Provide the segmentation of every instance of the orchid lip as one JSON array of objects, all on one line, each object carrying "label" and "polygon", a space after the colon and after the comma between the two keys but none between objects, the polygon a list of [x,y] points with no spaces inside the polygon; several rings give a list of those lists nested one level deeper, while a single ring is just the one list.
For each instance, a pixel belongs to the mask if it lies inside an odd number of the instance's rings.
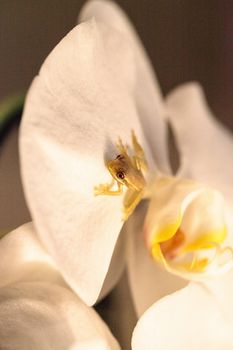
[{"label": "orchid lip", "polygon": [[218,191],[205,187],[193,181],[187,181],[182,179],[172,178],[161,179],[158,184],[150,205],[145,223],[144,234],[146,244],[153,259],[160,263],[169,271],[182,277],[189,279],[195,279],[204,276],[217,274],[229,269],[233,264],[233,249],[225,244],[228,232],[228,228],[225,217],[225,208],[223,199],[221,195]]}]

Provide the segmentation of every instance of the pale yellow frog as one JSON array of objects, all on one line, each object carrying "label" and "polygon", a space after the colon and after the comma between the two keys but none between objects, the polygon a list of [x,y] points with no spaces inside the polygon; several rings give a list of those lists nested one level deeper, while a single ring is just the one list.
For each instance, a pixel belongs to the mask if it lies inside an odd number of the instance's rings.
[{"label": "pale yellow frog", "polygon": [[[127,145],[123,145],[121,138],[115,147],[119,150],[119,155],[113,160],[107,161],[106,165],[110,173],[113,178],[111,184],[100,184],[94,188],[94,195],[121,195],[123,192],[123,187],[126,186],[127,188],[123,202],[123,211],[124,215],[123,220],[127,220],[134,210],[139,203],[143,196],[146,187],[146,183],[143,172],[147,171],[147,163],[144,152],[136,137],[134,131],[132,131],[132,143],[134,154],[129,156],[129,150]],[[113,189],[114,185],[117,185],[117,189]]]}]

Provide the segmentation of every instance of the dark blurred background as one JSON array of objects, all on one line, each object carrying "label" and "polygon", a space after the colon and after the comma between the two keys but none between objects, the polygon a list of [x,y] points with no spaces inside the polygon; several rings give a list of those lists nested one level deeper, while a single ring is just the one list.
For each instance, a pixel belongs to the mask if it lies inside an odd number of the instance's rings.
[{"label": "dark blurred background", "polygon": [[[158,76],[164,95],[176,85],[189,80],[197,80],[203,85],[209,103],[216,115],[227,126],[233,130],[233,89],[233,1],[219,0],[117,0],[131,19],[135,26],[148,52]],[[16,92],[27,89],[33,78],[37,73],[44,59],[65,34],[75,25],[79,11],[84,0],[0,0],[0,100]],[[18,126],[14,125],[4,139],[0,141],[0,230],[14,228],[30,219],[23,196],[19,172],[19,165],[17,141],[18,133]],[[112,292],[111,301],[108,297],[99,308],[103,316],[111,308],[113,316],[119,309],[117,300],[121,299],[121,306],[129,311],[128,292]],[[119,333],[115,324],[119,324],[118,316],[114,316],[110,322],[113,333],[120,336],[122,344],[126,344],[125,349],[129,348],[130,338]],[[136,319],[123,316],[121,320],[122,327],[133,329]]]}]

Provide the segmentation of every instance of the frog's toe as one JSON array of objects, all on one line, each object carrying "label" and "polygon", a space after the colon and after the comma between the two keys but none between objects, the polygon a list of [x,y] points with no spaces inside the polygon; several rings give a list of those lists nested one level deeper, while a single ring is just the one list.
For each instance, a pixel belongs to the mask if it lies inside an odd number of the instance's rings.
[{"label": "frog's toe", "polygon": [[103,185],[97,185],[99,186],[95,186],[94,189],[94,194],[95,196],[100,195],[102,194],[104,190]]}]

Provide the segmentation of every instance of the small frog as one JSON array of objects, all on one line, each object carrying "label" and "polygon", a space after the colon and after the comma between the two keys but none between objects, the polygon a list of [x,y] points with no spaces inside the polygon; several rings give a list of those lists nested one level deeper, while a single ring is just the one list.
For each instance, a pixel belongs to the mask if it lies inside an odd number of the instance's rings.
[{"label": "small frog", "polygon": [[[121,195],[123,192],[123,186],[127,187],[123,203],[124,207],[123,211],[124,215],[123,219],[125,222],[132,213],[142,198],[146,187],[146,182],[142,171],[147,171],[147,162],[142,148],[138,142],[134,131],[132,131],[132,143],[134,152],[134,156],[130,156],[128,150],[128,146],[123,144],[120,138],[116,147],[118,149],[119,153],[115,159],[108,161],[106,165],[109,171],[113,178],[111,184],[101,184],[94,188],[94,195],[108,195],[112,196],[117,195]],[[112,189],[116,183],[118,189]]]}]

